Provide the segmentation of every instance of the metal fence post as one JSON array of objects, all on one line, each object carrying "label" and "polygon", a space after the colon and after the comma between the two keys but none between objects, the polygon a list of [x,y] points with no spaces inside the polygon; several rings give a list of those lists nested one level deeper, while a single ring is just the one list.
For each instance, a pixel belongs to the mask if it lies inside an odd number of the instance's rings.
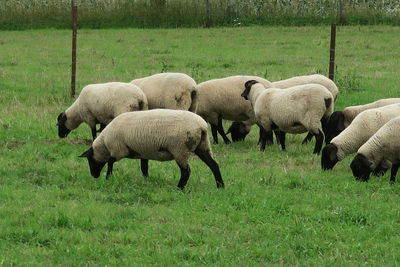
[{"label": "metal fence post", "polygon": [[76,82],[76,60],[77,40],[77,23],[78,9],[76,5],[74,0],[71,0],[72,23],[72,54],[71,75],[71,81],[70,96],[73,98],[75,96]]},{"label": "metal fence post", "polygon": [[335,60],[335,53],[336,35],[336,24],[332,24],[331,27],[331,31],[330,48],[330,52],[329,71],[329,79],[334,80],[334,76]]}]

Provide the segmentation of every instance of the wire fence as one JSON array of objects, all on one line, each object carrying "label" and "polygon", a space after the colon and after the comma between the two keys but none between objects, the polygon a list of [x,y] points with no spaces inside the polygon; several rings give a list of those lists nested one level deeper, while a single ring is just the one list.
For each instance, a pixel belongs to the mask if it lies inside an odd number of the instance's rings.
[{"label": "wire fence", "polygon": [[[366,24],[383,23],[400,25],[400,1],[396,0],[295,0],[100,0],[96,1],[90,0],[76,0],[80,13],[80,27],[87,28],[122,27],[188,27],[211,26],[231,26],[256,24],[269,25],[273,24],[288,25],[323,24],[330,24],[337,21],[341,16],[341,22],[348,24]],[[0,5],[0,29],[17,29],[50,27],[61,28],[69,28],[70,18],[70,0],[1,0]]]}]

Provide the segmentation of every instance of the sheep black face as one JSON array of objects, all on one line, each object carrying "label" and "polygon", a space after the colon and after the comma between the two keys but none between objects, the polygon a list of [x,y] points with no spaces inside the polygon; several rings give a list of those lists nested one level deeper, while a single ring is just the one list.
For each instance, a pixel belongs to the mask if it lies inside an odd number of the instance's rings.
[{"label": "sheep black face", "polygon": [[352,169],[353,175],[356,179],[357,180],[361,181],[365,181],[365,182],[369,180],[371,172],[370,168],[371,164],[365,156],[361,154],[357,154],[355,158],[353,160],[350,165],[351,169]]},{"label": "sheep black face", "polygon": [[231,135],[233,142],[243,141],[249,133],[246,126],[243,122],[233,122],[229,128],[226,134],[231,133]]},{"label": "sheep black face", "polygon": [[255,83],[259,83],[255,80],[250,80],[245,83],[245,89],[241,95],[244,99],[248,100],[248,96],[250,92],[252,85],[257,84]]},{"label": "sheep black face", "polygon": [[66,127],[65,124],[67,120],[67,116],[66,116],[65,112],[62,112],[57,118],[58,134],[60,138],[64,138],[72,131]]},{"label": "sheep black face", "polygon": [[93,154],[93,148],[91,147],[90,149],[86,151],[81,155],[78,157],[86,157],[88,161],[91,175],[95,178],[98,178],[100,175],[101,171],[107,162],[100,162],[94,159]]},{"label": "sheep black face", "polygon": [[336,145],[332,144],[327,144],[322,151],[321,162],[321,168],[324,170],[329,170],[333,169],[333,168],[338,161],[337,154],[338,149],[337,149]]},{"label": "sheep black face", "polygon": [[336,111],[334,112],[333,112],[328,121],[326,125],[324,131],[326,144],[329,144],[333,138],[340,134],[345,128],[344,121],[344,115],[342,111]]}]

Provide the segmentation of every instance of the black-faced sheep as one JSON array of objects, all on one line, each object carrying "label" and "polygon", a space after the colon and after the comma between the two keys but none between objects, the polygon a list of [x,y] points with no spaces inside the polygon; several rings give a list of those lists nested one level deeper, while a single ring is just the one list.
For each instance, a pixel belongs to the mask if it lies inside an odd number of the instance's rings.
[{"label": "black-faced sheep", "polygon": [[385,124],[365,143],[358,149],[357,154],[351,163],[350,167],[351,167],[354,177],[358,180],[364,181],[368,181],[371,173],[377,170],[385,161],[390,161],[392,164],[390,183],[394,183],[396,177],[400,162],[400,117],[396,117]]},{"label": "black-faced sheep", "polygon": [[141,159],[141,169],[144,176],[148,176],[148,160],[166,161],[175,160],[179,167],[181,172],[181,176],[178,187],[182,189],[184,188],[189,178],[190,172],[188,161],[190,156],[194,153],[210,168],[214,175],[218,187],[224,187],[224,183],[221,177],[219,167],[212,157],[212,153],[207,132],[207,123],[199,116],[189,111],[162,109],[155,109],[146,111],[124,113],[113,120],[94,141],[90,149],[83,153],[80,157],[86,157],[89,163],[90,171],[93,177],[97,178],[106,163],[108,163],[107,177],[112,174],[114,161],[115,162],[123,158],[128,158]]},{"label": "black-faced sheep", "polygon": [[[307,84],[319,84],[327,88],[331,92],[334,99],[336,101],[339,91],[337,87],[333,81],[326,77],[320,74],[313,74],[309,75],[297,76],[283,80],[276,81],[271,83],[269,87],[285,89],[295,86]],[[247,125],[242,122],[233,122],[228,131],[232,133],[231,134],[232,140],[244,140],[245,136],[249,133],[251,125]],[[304,144],[309,142],[312,138],[313,135],[309,133],[302,143]],[[273,143],[272,133],[268,133],[267,143]],[[325,130],[325,124],[323,124],[323,130]],[[278,137],[276,141],[279,141]]]},{"label": "black-faced sheep", "polygon": [[148,108],[147,98],[141,89],[133,84],[116,82],[109,82],[111,83],[96,84],[92,84],[84,87],[76,100],[66,111],[61,113],[57,118],[58,134],[60,138],[65,138],[71,131],[75,129],[83,122],[87,123],[91,129],[93,139],[96,139],[96,124],[100,124],[100,131],[114,118],[119,115],[126,112],[144,110]]},{"label": "black-faced sheep", "polygon": [[[262,126],[265,131],[280,130],[279,139],[283,151],[285,148],[285,133],[301,133],[308,132],[314,135],[317,141],[314,149],[314,153],[318,154],[321,149],[324,136],[322,132],[321,119],[329,117],[333,111],[333,96],[324,86],[317,84],[309,84],[291,87],[284,90],[277,88],[266,88],[255,80],[251,80],[245,83],[245,89],[242,94],[242,97],[251,102],[254,109],[256,119],[258,124]],[[260,149],[264,151],[266,143],[266,139],[262,138]]]},{"label": "black-faced sheep", "polygon": [[[400,114],[400,104],[393,104],[378,108],[366,110],[357,115],[350,125],[342,132],[337,136],[331,140],[330,144],[324,147],[321,158],[321,168],[324,170],[331,170],[337,163],[348,155],[355,152],[373,135],[386,123]],[[383,165],[382,168],[381,173],[385,171],[385,167]]]},{"label": "black-faced sheep", "polygon": [[326,139],[325,140],[327,144],[331,142],[332,139],[338,135],[347,127],[348,127],[355,117],[362,112],[366,110],[380,107],[396,103],[400,103],[400,98],[389,98],[387,99],[383,99],[370,103],[362,105],[352,106],[347,107],[342,110],[344,111],[335,111],[330,117],[325,130],[325,135]]}]

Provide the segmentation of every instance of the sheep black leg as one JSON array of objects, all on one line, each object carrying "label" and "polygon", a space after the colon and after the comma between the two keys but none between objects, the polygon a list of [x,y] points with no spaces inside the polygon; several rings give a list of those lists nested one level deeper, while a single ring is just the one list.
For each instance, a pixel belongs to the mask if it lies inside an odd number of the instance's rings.
[{"label": "sheep black leg", "polygon": [[389,166],[384,162],[386,161],[382,161],[372,173],[374,174],[372,175],[379,177],[384,175],[388,169]]},{"label": "sheep black leg", "polygon": [[264,132],[260,135],[260,151],[264,151],[266,146],[267,138],[267,133],[263,127],[262,131]]},{"label": "sheep black leg", "polygon": [[212,124],[211,125],[211,130],[214,144],[218,144],[218,139],[217,130],[217,126]]},{"label": "sheep black leg", "polygon": [[285,144],[286,133],[282,131],[279,131],[278,138],[279,136],[279,142],[281,146],[282,150],[282,151],[286,151],[286,142]]},{"label": "sheep black leg", "polygon": [[306,144],[310,142],[311,141],[313,136],[315,136],[313,134],[309,132],[302,142],[302,144]]},{"label": "sheep black leg", "polygon": [[399,164],[392,164],[391,172],[390,183],[391,184],[392,184],[396,181],[395,180],[399,166]]},{"label": "sheep black leg", "polygon": [[262,140],[265,139],[266,141],[266,145],[268,146],[273,144],[273,132],[271,131],[265,131],[265,130],[262,126],[258,125],[259,129],[259,139],[257,145],[261,144]]},{"label": "sheep black leg", "polygon": [[148,177],[148,159],[141,159],[141,169],[143,176]]},{"label": "sheep black leg", "polygon": [[211,156],[207,151],[203,151],[198,149],[197,148],[194,152],[211,170],[215,178],[216,184],[218,188],[222,188],[224,187],[224,183],[222,178],[221,175],[219,167],[217,163]]},{"label": "sheep black leg", "polygon": [[97,135],[96,131],[96,127],[92,128],[91,129],[91,130],[93,141],[95,140]]},{"label": "sheep black leg", "polygon": [[98,133],[102,132],[106,126],[105,124],[101,124],[100,122],[100,126],[99,130],[97,130]]},{"label": "sheep black leg", "polygon": [[316,136],[316,141],[314,149],[313,154],[317,154],[319,155],[322,148],[323,141],[324,139],[324,135],[320,129],[319,128],[319,132],[318,134],[314,134],[315,138]]},{"label": "sheep black leg", "polygon": [[277,130],[273,131],[275,135],[277,142],[278,146],[280,143],[280,139],[279,141],[280,135],[279,137],[280,131],[275,131]]},{"label": "sheep black leg", "polygon": [[223,139],[226,145],[227,144],[231,143],[231,142],[226,135],[224,131],[222,123],[222,119],[220,117],[218,120],[218,124],[217,129],[219,134],[220,134]]},{"label": "sheep black leg", "polygon": [[184,189],[185,185],[186,185],[190,175],[190,168],[188,164],[186,169],[182,167],[178,164],[179,167],[181,172],[181,176],[180,180],[178,184],[178,189],[179,187],[182,191]]},{"label": "sheep black leg", "polygon": [[113,165],[116,161],[116,159],[112,157],[111,157],[108,162],[108,166],[106,175],[106,179],[108,179],[111,174],[112,176],[113,169]]}]

